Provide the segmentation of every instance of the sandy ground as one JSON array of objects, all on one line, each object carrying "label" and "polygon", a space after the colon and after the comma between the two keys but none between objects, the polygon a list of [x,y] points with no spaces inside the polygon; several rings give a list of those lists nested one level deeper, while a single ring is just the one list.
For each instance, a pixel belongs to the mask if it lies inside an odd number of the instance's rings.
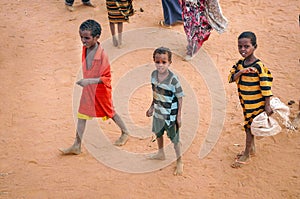
[{"label": "sandy ground", "polygon": [[[272,72],[274,77],[273,93],[285,103],[292,99],[297,102],[290,107],[292,119],[298,112],[300,95],[299,44],[300,39],[298,18],[300,7],[298,0],[282,1],[278,0],[220,1],[223,12],[229,21],[228,30],[220,36],[215,30],[202,49],[214,63],[226,93],[224,103],[226,115],[218,141],[211,152],[203,158],[199,158],[200,149],[208,131],[212,118],[212,101],[207,82],[189,63],[182,61],[180,55],[175,55],[172,66],[175,72],[183,76],[195,94],[198,107],[184,108],[183,126],[187,129],[198,122],[198,126],[193,129],[196,133],[184,154],[183,160],[185,164],[183,176],[173,176],[174,161],[153,172],[130,173],[115,169],[98,160],[84,146],[83,153],[77,156],[61,156],[57,148],[70,146],[74,138],[75,125],[73,114],[74,85],[80,68],[81,52],[81,44],[78,34],[79,24],[90,17],[102,23],[103,31],[100,41],[111,45],[105,2],[101,0],[95,1],[97,8],[83,7],[78,0],[75,4],[76,9],[73,13],[66,10],[62,0],[44,1],[18,0],[17,1],[1,1],[0,6],[1,31],[0,44],[0,71],[1,87],[0,114],[1,120],[0,143],[0,198],[23,199],[58,198],[105,198],[109,199],[146,198],[300,198],[300,137],[299,132],[291,133],[285,129],[273,139],[267,138],[257,141],[257,155],[251,159],[250,164],[240,169],[230,168],[236,154],[244,148],[244,134],[241,128],[243,120],[235,85],[226,83],[228,72],[239,56],[237,49],[237,37],[242,31],[249,30],[254,31],[258,38],[258,47],[256,54]],[[125,25],[125,31],[134,31],[138,28],[159,28],[157,23],[162,17],[161,0],[142,1],[137,0],[133,2],[137,13],[131,19],[131,23]],[[152,63],[151,59],[153,48],[142,48],[123,54],[112,60],[113,85],[114,89],[122,77],[139,66]],[[125,118],[130,116],[137,125],[149,125],[152,121],[144,115],[151,101],[150,85],[137,86],[127,102],[129,110],[127,115],[121,114]],[[143,153],[155,151],[156,143],[149,144],[151,137],[143,139],[132,136],[126,145],[118,150],[136,153]],[[119,131],[111,121],[99,122],[109,141],[114,141],[119,135]],[[192,108],[199,109],[200,114],[195,118],[188,114]],[[170,30],[183,34],[183,27],[179,25]],[[106,50],[112,53],[116,52],[120,54],[121,50],[109,46]],[[119,159],[111,153],[106,159]],[[114,100],[116,107],[122,107],[118,100]],[[114,93],[114,98],[119,99],[118,93]],[[164,45],[164,38],[155,38],[160,40]],[[142,77],[148,81],[149,76]],[[141,7],[145,12],[139,12]],[[187,99],[184,104],[189,104]]]}]

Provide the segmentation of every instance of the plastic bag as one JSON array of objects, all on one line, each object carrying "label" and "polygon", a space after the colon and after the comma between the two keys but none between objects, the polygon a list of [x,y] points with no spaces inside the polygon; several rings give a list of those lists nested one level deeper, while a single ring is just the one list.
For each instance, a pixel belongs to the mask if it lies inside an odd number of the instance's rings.
[{"label": "plastic bag", "polygon": [[256,136],[273,136],[281,132],[281,128],[277,121],[273,118],[272,117],[267,115],[266,112],[262,112],[253,119],[251,126],[251,133]]}]

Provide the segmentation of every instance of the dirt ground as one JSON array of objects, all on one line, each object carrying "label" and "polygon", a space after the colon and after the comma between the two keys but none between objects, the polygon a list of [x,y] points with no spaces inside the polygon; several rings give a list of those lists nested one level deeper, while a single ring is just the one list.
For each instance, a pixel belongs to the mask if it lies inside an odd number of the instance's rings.
[{"label": "dirt ground", "polygon": [[[125,40],[123,49],[112,48],[111,44],[105,0],[94,0],[97,8],[83,7],[79,1],[75,1],[75,12],[66,11],[63,0],[42,1],[18,0],[16,1],[1,1],[0,6],[1,31],[0,44],[0,71],[1,86],[0,115],[1,119],[0,134],[0,198],[20,199],[63,198],[69,199],[94,198],[108,199],[153,198],[300,198],[300,138],[299,131],[293,132],[283,129],[281,133],[271,138],[256,140],[257,154],[251,160],[249,164],[239,169],[230,168],[236,154],[244,149],[245,136],[242,127],[243,119],[235,84],[227,84],[227,75],[232,65],[240,58],[237,48],[237,36],[242,32],[248,30],[255,32],[258,38],[258,48],[255,53],[271,71],[274,77],[273,94],[286,104],[291,100],[297,102],[290,106],[292,120],[299,111],[300,90],[299,33],[299,15],[300,5],[298,0],[281,1],[277,0],[220,1],[223,12],[229,22],[228,30],[220,35],[214,30],[208,41],[204,43],[203,50],[216,68],[226,93],[224,104],[225,118],[218,141],[208,155],[200,160],[199,153],[212,121],[212,98],[209,91],[208,81],[195,70],[190,63],[184,62],[179,55],[175,55],[172,66],[175,72],[183,76],[194,93],[198,107],[187,108],[190,101],[184,99],[186,104],[183,127],[190,130],[195,121],[198,125],[193,129],[196,133],[184,154],[184,175],[173,177],[174,161],[154,171],[133,173],[113,168],[95,158],[95,154],[83,147],[83,153],[77,156],[61,156],[58,149],[72,144],[75,134],[75,123],[73,115],[74,89],[81,62],[81,43],[78,34],[78,26],[85,20],[91,18],[100,22],[103,29],[100,41],[111,47],[104,47],[112,60],[112,53],[120,54],[111,63],[114,89],[122,78],[139,66],[147,64],[151,66],[153,47],[141,48],[128,53],[121,54],[131,44]],[[161,0],[134,0],[134,6],[137,12],[124,27],[124,31],[135,31],[142,28],[154,28],[158,31],[167,31],[157,25],[162,18]],[[129,115],[120,115],[125,118],[130,116],[137,125],[150,125],[152,121],[144,116],[151,101],[151,87],[147,85],[138,85],[124,105],[119,102],[119,93],[114,93],[116,108],[129,105]],[[156,143],[149,143],[151,136],[144,139],[133,137],[120,150],[139,154],[155,151]],[[109,141],[113,142],[119,135],[119,131],[111,120],[99,123]],[[178,25],[169,30],[179,34],[184,34],[183,27]],[[198,108],[200,113],[196,118],[188,114],[190,110]],[[119,160],[112,153],[108,160]],[[164,45],[164,37],[157,38]],[[144,40],[153,41],[151,35]],[[149,75],[142,78],[148,81]]]}]

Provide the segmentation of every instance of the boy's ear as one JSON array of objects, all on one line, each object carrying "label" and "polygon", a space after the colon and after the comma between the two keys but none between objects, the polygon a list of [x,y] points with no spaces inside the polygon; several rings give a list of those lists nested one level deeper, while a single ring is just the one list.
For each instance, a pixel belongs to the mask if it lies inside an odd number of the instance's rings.
[{"label": "boy's ear", "polygon": [[255,44],[254,46],[255,50],[257,48],[257,44]]}]

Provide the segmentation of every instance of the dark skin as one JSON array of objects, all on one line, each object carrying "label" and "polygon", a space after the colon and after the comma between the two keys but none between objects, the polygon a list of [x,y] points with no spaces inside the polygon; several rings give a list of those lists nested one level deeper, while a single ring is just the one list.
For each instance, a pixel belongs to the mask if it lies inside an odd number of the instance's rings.
[{"label": "dark skin", "polygon": [[[231,165],[233,168],[237,168],[246,163],[246,161],[251,157],[249,156],[255,154],[255,148],[254,137],[251,132],[251,128],[245,128],[246,136],[246,144],[244,152],[243,152],[237,156],[237,160]],[[246,65],[250,65],[256,61],[257,59],[254,54],[254,50],[255,51],[257,46],[252,44],[251,39],[249,38],[242,38],[238,40],[238,49],[241,56],[245,58],[244,60],[244,64]],[[257,73],[257,72],[256,68],[252,67],[248,67],[241,70],[237,73],[235,74],[233,79],[234,81],[238,79],[241,75],[248,73]],[[270,105],[270,97],[265,97],[265,105],[264,109],[268,116],[272,114],[273,112]]]}]

